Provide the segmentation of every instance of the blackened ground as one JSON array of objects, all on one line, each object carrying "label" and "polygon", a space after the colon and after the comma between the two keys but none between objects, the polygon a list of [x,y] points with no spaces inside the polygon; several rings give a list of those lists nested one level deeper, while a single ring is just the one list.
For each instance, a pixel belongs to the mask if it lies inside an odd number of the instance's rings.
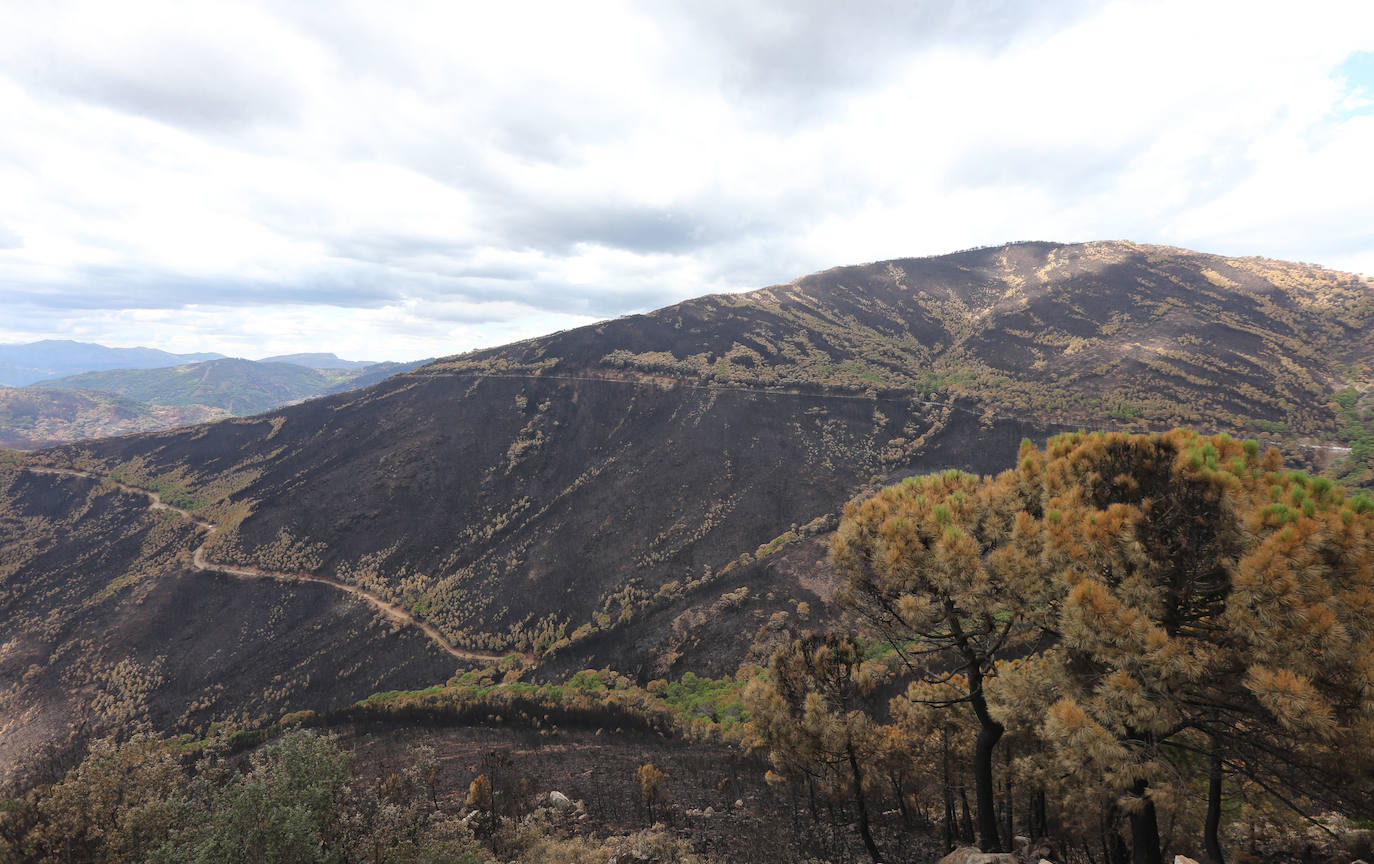
[{"label": "blackened ground", "polygon": [[[442,765],[440,786],[450,808],[461,808],[470,782],[480,773],[492,779],[501,812],[514,816],[531,811],[550,790],[584,803],[588,819],[564,821],[565,830],[602,836],[635,832],[651,824],[635,772],[650,761],[665,774],[663,801],[654,808],[653,820],[690,840],[698,851],[740,864],[789,864],[811,860],[866,861],[849,809],[836,802],[819,804],[817,821],[812,819],[803,786],[766,783],[767,761],[728,744],[675,740],[651,734],[575,729],[551,733],[490,726],[427,728],[372,725],[338,727],[344,747],[353,749],[361,772],[381,779],[402,769],[417,746],[435,746]],[[875,832],[887,860],[936,860],[940,855],[936,838],[892,812],[878,814]]]}]

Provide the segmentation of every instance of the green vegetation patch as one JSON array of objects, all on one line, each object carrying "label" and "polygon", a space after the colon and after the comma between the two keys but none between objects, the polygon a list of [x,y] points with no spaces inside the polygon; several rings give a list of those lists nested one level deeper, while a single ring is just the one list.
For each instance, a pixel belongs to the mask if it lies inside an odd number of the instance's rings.
[{"label": "green vegetation patch", "polygon": [[688,673],[676,681],[654,680],[642,689],[625,676],[608,669],[579,671],[562,682],[540,684],[517,680],[497,680],[498,669],[471,670],[454,677],[448,684],[409,691],[375,693],[343,712],[346,719],[394,719],[408,722],[513,723],[547,729],[563,725],[603,728],[639,729],[687,737],[716,737],[741,731],[748,718],[741,698],[746,684],[763,672],[755,667],[747,667],[735,678],[712,679]]}]

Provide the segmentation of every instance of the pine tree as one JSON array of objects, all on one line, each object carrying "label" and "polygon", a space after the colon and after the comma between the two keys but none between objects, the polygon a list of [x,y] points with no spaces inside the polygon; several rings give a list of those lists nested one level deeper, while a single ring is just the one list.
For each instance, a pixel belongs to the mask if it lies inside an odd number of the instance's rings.
[{"label": "pine tree", "polygon": [[990,713],[983,684],[996,673],[1000,656],[1035,632],[1034,619],[1046,606],[1047,575],[1042,571],[1037,513],[1037,485],[1009,471],[989,481],[955,470],[909,479],[862,502],[848,504],[832,546],[832,560],[846,581],[838,598],[859,614],[865,626],[883,638],[897,653],[915,680],[906,694],[912,701],[944,707],[966,705],[977,724],[974,764],[979,843],[984,850],[1003,850],[995,812],[994,751],[1005,729]]},{"label": "pine tree", "polygon": [[[1132,853],[1137,864],[1161,862],[1157,808],[1185,790],[1179,779],[1201,764],[1209,771],[1209,804],[1219,807],[1223,770],[1239,772],[1276,795],[1295,787],[1338,800],[1344,787],[1365,777],[1358,758],[1336,767],[1333,744],[1340,741],[1367,753],[1372,679],[1370,520],[1334,486],[1282,471],[1278,454],[1222,436],[1207,438],[1177,430],[1163,435],[1072,435],[1052,439],[1045,453],[1027,457],[1043,480],[1044,563],[1060,584],[1057,648],[1048,653],[1064,697],[1049,710],[1043,733],[1064,767],[1084,785],[1096,781],[1114,793],[1130,824]],[[1221,857],[1215,817],[1203,842],[1212,857]]]},{"label": "pine tree", "polygon": [[890,739],[873,721],[872,693],[886,672],[880,664],[864,663],[862,647],[850,636],[810,634],[773,653],[767,678],[750,683],[744,698],[754,723],[768,745],[773,763],[782,776],[802,774],[812,787],[833,798],[853,801],[856,811],[856,824],[865,847],[875,863],[882,859],[870,828],[869,799],[879,780],[871,767],[881,763],[881,746]]},{"label": "pine tree", "polygon": [[653,823],[653,805],[662,798],[662,790],[665,774],[652,763],[647,763],[639,767],[636,776],[640,786],[642,799],[648,809],[650,822]]}]

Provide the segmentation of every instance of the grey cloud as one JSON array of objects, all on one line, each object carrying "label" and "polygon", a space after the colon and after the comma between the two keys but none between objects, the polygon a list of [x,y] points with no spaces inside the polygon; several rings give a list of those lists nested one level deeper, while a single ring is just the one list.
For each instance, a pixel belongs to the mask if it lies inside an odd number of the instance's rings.
[{"label": "grey cloud", "polygon": [[680,24],[692,33],[687,42],[699,42],[704,59],[715,65],[726,86],[757,103],[768,105],[785,117],[802,122],[834,94],[881,82],[897,63],[931,45],[953,45],[993,52],[1016,40],[1052,30],[1105,5],[1105,0],[1075,0],[1053,4],[1031,4],[1018,0],[970,0],[956,4],[937,0],[889,0],[856,4],[809,0],[773,0],[749,5],[747,14],[729,0],[686,0],[674,7]]},{"label": "grey cloud", "polygon": [[57,89],[74,97],[176,126],[205,131],[234,131],[268,120],[279,120],[293,115],[300,107],[288,88],[277,82],[220,76],[224,70],[205,69],[198,74],[189,75],[174,73],[143,76],[117,76],[94,70],[72,70],[53,83]]},{"label": "grey cloud", "polygon": [[75,311],[92,311],[126,309],[176,309],[194,305],[244,306],[300,303],[354,307],[380,307],[400,296],[400,292],[353,273],[335,274],[322,282],[294,283],[283,281],[266,281],[225,277],[208,278],[93,267],[76,272],[68,284],[58,287],[47,285],[12,285],[3,290],[6,302],[22,303],[34,308]]},{"label": "grey cloud", "polygon": [[396,264],[423,259],[441,264],[464,261],[475,252],[470,245],[427,236],[371,234],[364,235],[346,234],[342,235],[326,235],[322,240],[331,257],[354,262],[381,264]]},{"label": "grey cloud", "polygon": [[[95,313],[105,310],[144,309],[177,309],[192,306],[248,307],[287,304],[325,305],[346,308],[379,308],[407,300],[438,303],[446,320],[474,323],[505,319],[504,313],[481,308],[483,304],[514,303],[549,312],[610,317],[629,308],[644,309],[670,302],[675,298],[650,283],[629,289],[608,290],[606,286],[577,285],[528,272],[469,266],[454,261],[448,273],[442,267],[414,268],[398,265],[357,262],[302,280],[257,281],[222,278],[190,278],[92,267],[75,275],[69,286],[10,286],[3,293],[7,308],[25,308],[40,316]],[[455,311],[443,303],[470,303],[471,309]]]},{"label": "grey cloud", "polygon": [[251,46],[209,33],[178,33],[169,26],[139,31],[138,37],[112,37],[101,53],[86,50],[79,40],[69,39],[61,20],[47,20],[48,32],[31,40],[23,54],[4,63],[12,77],[38,93],[90,103],[197,132],[234,132],[266,121],[280,122],[298,115],[305,101],[286,57],[274,57]]},{"label": "grey cloud", "polygon": [[720,239],[721,226],[716,224],[716,213],[682,213],[633,205],[608,203],[585,208],[563,207],[526,211],[512,216],[506,223],[512,235],[528,246],[549,250],[567,251],[573,244],[588,243],[640,253],[680,252],[708,245]]}]

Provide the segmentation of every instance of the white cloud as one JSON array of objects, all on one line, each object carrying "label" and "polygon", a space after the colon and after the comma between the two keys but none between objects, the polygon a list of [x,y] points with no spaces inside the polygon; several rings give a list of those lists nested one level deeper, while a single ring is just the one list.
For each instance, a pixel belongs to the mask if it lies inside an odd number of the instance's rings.
[{"label": "white cloud", "polygon": [[1038,10],[1027,4],[988,0],[970,5],[760,5],[492,4],[377,4],[59,3],[0,10],[0,303],[11,313],[1,339],[57,337],[253,355],[311,350],[400,358],[443,354],[708,293],[784,281],[822,267],[1022,239],[1132,238],[1226,253],[1298,258],[1374,273],[1371,84],[1340,71],[1352,53],[1374,50],[1374,6],[1362,1],[1314,3],[1085,2]]}]

